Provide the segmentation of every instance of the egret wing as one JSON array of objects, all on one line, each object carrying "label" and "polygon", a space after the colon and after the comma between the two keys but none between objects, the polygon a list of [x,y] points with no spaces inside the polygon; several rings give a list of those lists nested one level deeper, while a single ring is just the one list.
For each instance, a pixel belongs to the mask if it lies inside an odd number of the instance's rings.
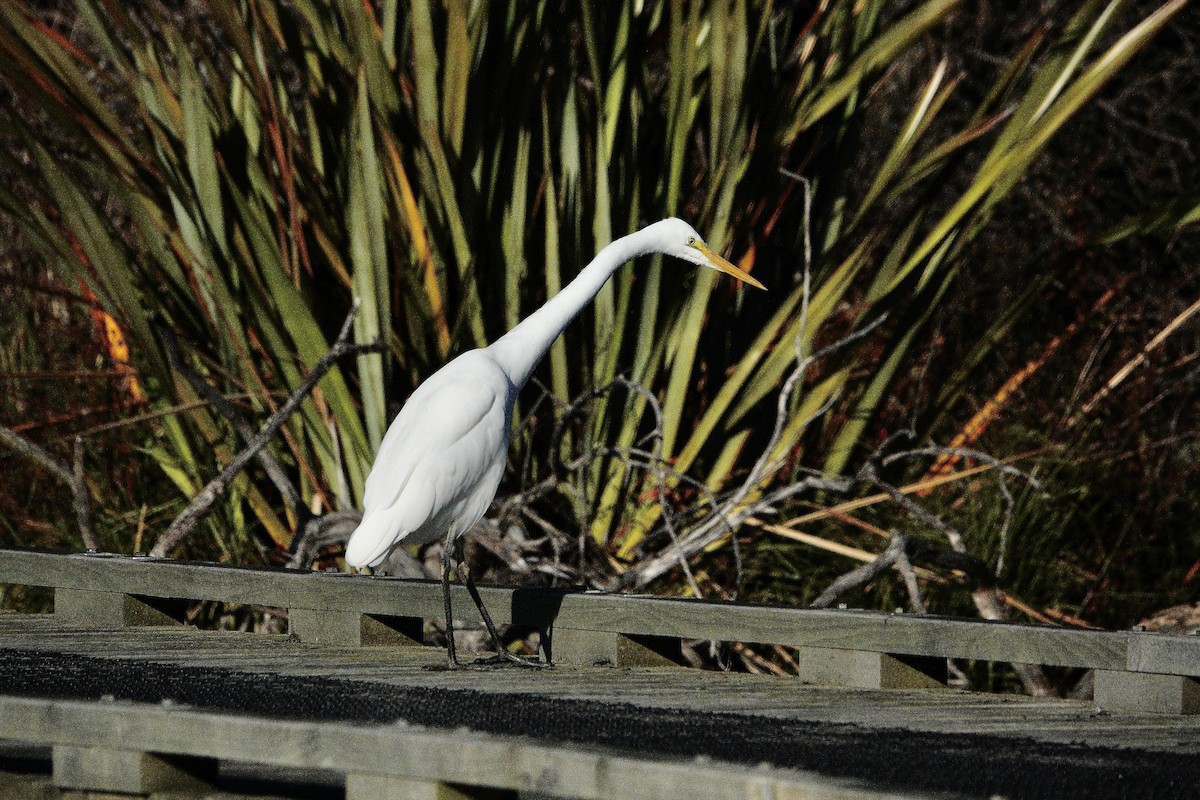
[{"label": "egret wing", "polygon": [[[428,508],[425,514],[430,517],[439,510],[439,506],[456,494],[453,485],[470,479],[476,471],[471,463],[472,457],[495,449],[494,436],[480,431],[504,400],[489,383],[471,375],[459,375],[423,385],[407,402],[388,430],[365,486],[364,509],[368,514],[377,509],[394,505],[404,494],[406,503]],[[418,473],[422,487],[439,489],[427,498],[410,497],[406,489]]]},{"label": "egret wing", "polygon": [[387,431],[364,489],[364,518],[347,545],[346,562],[357,566],[376,565],[399,540],[423,542],[476,521],[495,493],[507,453],[509,380],[485,351],[469,351],[433,375],[415,391]]}]

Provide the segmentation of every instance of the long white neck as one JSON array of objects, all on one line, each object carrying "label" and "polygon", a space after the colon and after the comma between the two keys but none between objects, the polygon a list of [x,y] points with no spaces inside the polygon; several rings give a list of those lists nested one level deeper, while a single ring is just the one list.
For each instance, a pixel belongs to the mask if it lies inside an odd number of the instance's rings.
[{"label": "long white neck", "polygon": [[603,248],[578,276],[536,311],[487,348],[506,371],[513,384],[519,389],[526,383],[539,362],[566,326],[595,296],[616,270],[629,261],[652,250],[650,227],[616,240]]}]

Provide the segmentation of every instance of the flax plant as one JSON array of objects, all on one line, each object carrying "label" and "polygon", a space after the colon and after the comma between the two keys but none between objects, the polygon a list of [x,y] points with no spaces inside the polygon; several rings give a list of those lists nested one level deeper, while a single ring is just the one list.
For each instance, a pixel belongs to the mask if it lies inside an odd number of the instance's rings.
[{"label": "flax plant", "polygon": [[[945,62],[926,65],[920,47],[929,31],[959,12],[960,0],[897,4],[878,0],[549,3],[202,0],[182,6],[77,0],[83,30],[65,36],[23,1],[0,4],[0,81],[14,101],[0,108],[13,147],[5,148],[0,204],[65,282],[82,282],[125,332],[142,390],[154,408],[189,403],[188,410],[160,417],[145,446],[185,497],[195,493],[237,450],[235,435],[169,368],[146,320],[157,313],[189,343],[192,365],[225,394],[245,394],[259,417],[267,415],[324,353],[352,297],[362,301],[354,339],[387,342],[390,355],[367,355],[330,373],[273,446],[316,510],[354,507],[391,412],[421,379],[456,353],[491,341],[567,282],[600,246],[650,220],[679,214],[773,291],[751,296],[699,274],[690,285],[658,259],[620,272],[552,350],[538,377],[561,402],[625,375],[661,402],[661,458],[672,467],[663,483],[619,457],[658,425],[645,393],[604,393],[558,445],[599,455],[561,485],[578,529],[626,563],[643,553],[681,474],[718,491],[747,472],[775,420],[776,392],[802,350],[894,312],[888,326],[838,355],[797,393],[761,488],[790,480],[801,465],[836,474],[852,468],[864,433],[948,287],[967,269],[968,246],[1054,134],[1184,3],[1174,0],[1126,32],[1109,30],[1123,2],[1086,0],[1056,38],[1034,38],[994,75],[993,88],[963,121],[941,119],[958,81]],[[908,114],[878,157],[864,157],[865,116],[900,64],[925,72]],[[228,502],[281,547],[292,525],[264,480],[247,474]],[[538,481],[552,469],[544,427],[520,426],[515,459]],[[808,298],[797,276],[807,269],[814,280]]]}]

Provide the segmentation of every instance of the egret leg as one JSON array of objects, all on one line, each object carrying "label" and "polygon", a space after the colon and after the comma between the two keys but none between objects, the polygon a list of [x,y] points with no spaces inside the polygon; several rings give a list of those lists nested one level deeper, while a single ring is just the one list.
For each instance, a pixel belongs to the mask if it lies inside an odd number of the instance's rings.
[{"label": "egret leg", "polygon": [[460,664],[457,657],[454,632],[449,581],[452,545],[451,541],[446,541],[443,545],[441,556],[442,582],[445,618],[445,630],[447,641],[447,669],[453,669],[459,668]]},{"label": "egret leg", "polygon": [[462,544],[460,539],[459,546],[459,563],[463,581],[483,620],[487,630],[493,641],[497,654],[495,658],[498,661],[507,661],[518,665],[532,667],[545,667],[550,665],[541,662],[523,658],[512,653],[506,648],[485,606],[474,582],[462,551]]}]

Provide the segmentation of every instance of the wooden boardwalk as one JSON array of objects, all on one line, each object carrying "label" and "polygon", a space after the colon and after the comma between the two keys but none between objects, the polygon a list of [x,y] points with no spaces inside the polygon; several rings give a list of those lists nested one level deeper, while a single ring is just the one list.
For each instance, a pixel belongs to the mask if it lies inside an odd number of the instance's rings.
[{"label": "wooden boardwalk", "polygon": [[[949,795],[1191,797],[1200,783],[1200,718],[1192,716],[1199,638],[1093,632],[849,612],[820,612],[594,595],[489,589],[485,595],[498,616],[555,627],[556,668],[443,671],[441,649],[415,646],[363,647],[362,640],[404,643],[416,620],[437,614],[437,586],[416,582],[0,550],[0,582],[56,586],[54,616],[0,614],[0,739],[52,748],[54,780],[58,785],[146,793],[157,785],[209,784],[231,764],[257,763],[273,769],[323,769],[332,797],[467,796],[481,788],[563,797],[861,797]],[[995,656],[1005,642],[1022,660],[1088,666],[1112,674],[1116,703],[1042,700],[935,688],[938,658]],[[819,685],[795,679],[636,665],[660,659],[672,635],[783,643],[798,647],[814,682],[840,679],[860,687]],[[292,636],[217,632],[137,623],[170,621],[161,599],[211,597],[289,608],[300,629]]]}]

